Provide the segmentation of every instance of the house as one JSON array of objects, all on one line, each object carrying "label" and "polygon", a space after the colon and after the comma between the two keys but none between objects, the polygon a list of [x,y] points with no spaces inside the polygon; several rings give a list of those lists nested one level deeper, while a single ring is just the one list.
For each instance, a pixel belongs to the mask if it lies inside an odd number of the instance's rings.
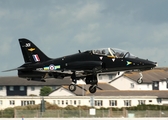
[{"label": "house", "polygon": [[[3,109],[9,107],[19,106],[23,106],[33,104],[40,104],[42,97],[40,96],[39,95],[41,87],[48,86],[52,87],[53,91],[49,96],[44,96],[43,98],[48,102],[52,104],[56,104],[61,107],[66,107],[67,105],[80,106],[86,105],[87,106],[93,106],[97,108],[104,107],[126,107],[135,106],[143,104],[166,105],[168,104],[168,75],[167,68],[158,68],[151,70],[142,72],[143,76],[143,83],[138,85],[136,81],[139,77],[139,72],[128,72],[116,77],[111,78],[109,74],[104,74],[104,76],[98,76],[101,78],[101,82],[98,84],[96,93],[92,94],[88,91],[90,85],[86,85],[82,80],[78,82],[76,91],[73,92],[69,91],[68,87],[71,82],[70,78],[66,78],[62,80],[58,79],[49,79],[44,82],[32,81],[28,81],[24,79],[16,77],[0,77],[0,109]],[[107,78],[109,80],[103,80]],[[110,80],[110,83],[107,82]]]},{"label": "house", "polygon": [[[143,104],[147,104],[160,105],[167,105],[168,103],[168,90],[161,90],[163,91],[155,90],[150,90],[145,91],[139,90],[131,91],[133,90],[125,90],[119,91],[121,90],[116,91],[116,90],[111,91],[107,90],[108,91],[98,91],[93,95],[96,96],[101,96],[103,97],[108,96],[110,98],[109,101],[106,102],[110,104],[108,105],[103,102],[103,99],[101,99],[97,100],[98,103],[98,101],[102,103],[101,106],[102,107],[108,106],[109,108],[110,106],[117,107],[124,107],[135,106]],[[91,94],[89,93],[85,94],[88,96],[91,96]],[[96,103],[96,99],[95,101]],[[103,105],[105,104],[105,106]]]},{"label": "house", "polygon": [[43,96],[45,97],[39,96],[12,96],[0,97],[0,109],[4,109],[8,107],[23,106],[27,105],[40,104],[42,99],[42,97],[45,101],[50,103],[51,104],[55,104],[59,106],[60,107],[66,107],[67,105],[80,106],[92,106],[98,108],[105,107],[103,108],[114,107],[120,108],[123,107],[128,107],[135,106],[143,104],[163,105],[167,105],[168,103],[168,93],[167,89],[165,92],[164,90],[160,91],[156,90],[148,91],[141,91],[143,90],[135,91],[129,91],[109,90],[99,90],[94,94],[90,94],[92,93],[87,92],[85,96],[72,96]]},{"label": "house", "polygon": [[[36,81],[29,81],[25,79],[17,77],[0,77],[0,96],[39,96],[40,93],[40,89],[44,86],[49,86],[51,87],[53,91],[50,95],[53,96],[53,95],[58,96],[67,96],[71,95],[80,96],[85,95],[85,92],[89,89],[90,85],[86,85],[85,83],[81,81],[78,82],[77,89],[74,93],[70,92],[68,88],[71,83],[71,82],[70,78],[58,79],[53,78],[49,79],[46,80],[46,82]],[[98,90],[115,90],[117,89],[108,84],[101,82],[102,83],[98,84]],[[83,84],[80,84],[81,83]],[[62,90],[63,89],[65,90]],[[57,91],[54,91],[55,90]],[[55,92],[57,93],[54,93]]]},{"label": "house", "polygon": [[[60,88],[56,89],[51,93],[50,92],[49,96],[86,96],[86,93],[90,91],[89,90],[90,85],[83,84],[79,84],[77,85],[76,86],[76,90],[73,92],[69,91],[69,86],[67,85],[61,86]],[[117,89],[116,88],[112,86],[107,83],[104,83],[102,82],[98,84],[97,89],[97,90],[101,91],[110,90],[119,90]]]},{"label": "house", "polygon": [[142,77],[143,82],[142,84],[138,84],[137,81],[140,77],[139,73],[137,72],[128,72],[124,74],[118,78],[110,82],[110,85],[115,86],[117,89],[122,90],[168,90],[168,72],[167,68],[156,68],[154,69],[142,72],[143,78]]},{"label": "house", "polygon": [[63,79],[49,79],[45,81],[47,82],[35,81],[29,81],[25,79],[17,77],[0,77],[0,96],[31,96],[31,95],[35,96],[39,96],[40,90],[43,86],[49,86],[54,90],[63,85],[69,85],[71,82],[69,78],[66,78],[62,80]]}]

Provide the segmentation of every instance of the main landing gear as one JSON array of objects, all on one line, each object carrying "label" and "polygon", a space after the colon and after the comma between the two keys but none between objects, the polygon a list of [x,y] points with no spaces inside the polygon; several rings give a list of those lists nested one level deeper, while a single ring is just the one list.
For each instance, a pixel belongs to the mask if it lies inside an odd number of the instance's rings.
[{"label": "main landing gear", "polygon": [[[87,76],[85,80],[86,85],[87,84],[91,84],[91,86],[89,88],[89,92],[91,93],[95,93],[97,89],[97,77],[92,75],[88,76]],[[76,90],[76,82],[77,82],[75,73],[73,73],[71,77],[72,81],[72,84],[69,85],[69,89],[72,93],[73,92]]]},{"label": "main landing gear", "polygon": [[91,85],[89,88],[89,92],[91,93],[95,93],[97,89],[97,85]]},{"label": "main landing gear", "polygon": [[71,77],[73,83],[69,85],[69,89],[72,93],[73,92],[76,90],[76,82],[77,84],[76,75],[74,71]]},{"label": "main landing gear", "polygon": [[89,92],[91,93],[95,93],[97,89],[97,82],[98,84],[97,76],[93,75],[89,75],[91,76],[87,76],[85,80],[86,84],[91,84],[91,86],[89,88]]},{"label": "main landing gear", "polygon": [[69,89],[72,93],[73,92],[76,90],[76,84],[71,84],[69,85]]},{"label": "main landing gear", "polygon": [[[91,93],[95,93],[97,89],[97,85],[91,85],[89,88],[89,92]],[[76,84],[71,84],[69,85],[69,89],[72,93],[73,92],[76,90]]]},{"label": "main landing gear", "polygon": [[[94,84],[89,87],[89,92],[91,93],[95,93],[97,89],[97,84]],[[72,93],[73,92],[76,90],[76,84],[73,83],[69,85],[69,89]]]}]

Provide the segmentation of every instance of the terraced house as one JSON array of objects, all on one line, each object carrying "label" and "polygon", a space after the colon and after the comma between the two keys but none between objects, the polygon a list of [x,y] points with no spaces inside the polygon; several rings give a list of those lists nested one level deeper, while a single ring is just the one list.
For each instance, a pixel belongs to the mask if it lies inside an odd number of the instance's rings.
[{"label": "terraced house", "polygon": [[[50,79],[45,82],[32,81],[28,81],[24,79],[16,77],[0,77],[0,109],[3,109],[9,107],[19,106],[23,106],[33,104],[40,104],[42,97],[46,101],[52,104],[56,104],[61,107],[66,107],[67,105],[80,106],[86,105],[87,106],[93,106],[98,108],[103,107],[123,107],[136,106],[142,104],[152,104],[159,105],[168,104],[168,73],[166,68],[157,68],[152,70],[143,72],[143,78],[144,84],[137,84],[136,82],[139,76],[138,72],[133,72],[125,73],[120,76],[116,77],[106,77],[110,74],[101,76],[101,81],[98,85],[97,92],[92,95],[88,90],[89,86],[85,84],[81,79],[78,83],[76,91],[73,92],[69,91],[68,86],[71,82],[70,78],[66,78],[62,80],[58,79]],[[53,91],[47,96],[39,96],[40,90],[43,86],[50,86]]]}]

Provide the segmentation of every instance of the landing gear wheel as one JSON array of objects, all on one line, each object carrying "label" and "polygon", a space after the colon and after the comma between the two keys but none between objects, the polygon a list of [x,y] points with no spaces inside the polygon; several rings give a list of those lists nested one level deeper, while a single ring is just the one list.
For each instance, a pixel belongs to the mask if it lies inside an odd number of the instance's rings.
[{"label": "landing gear wheel", "polygon": [[76,89],[76,85],[74,84],[70,84],[69,86],[69,90],[72,92],[74,92]]},{"label": "landing gear wheel", "polygon": [[143,82],[143,81],[140,77],[137,81],[138,84],[142,84]]},{"label": "landing gear wheel", "polygon": [[43,79],[41,79],[41,82],[47,82]]},{"label": "landing gear wheel", "polygon": [[33,79],[29,78],[26,80],[30,81]]},{"label": "landing gear wheel", "polygon": [[94,85],[93,85],[89,87],[89,92],[91,93],[95,93],[97,89],[98,88]]}]

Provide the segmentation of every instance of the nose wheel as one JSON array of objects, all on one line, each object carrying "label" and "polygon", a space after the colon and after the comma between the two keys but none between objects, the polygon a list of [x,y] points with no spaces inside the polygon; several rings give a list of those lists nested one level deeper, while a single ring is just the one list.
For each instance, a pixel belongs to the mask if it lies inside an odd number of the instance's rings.
[{"label": "nose wheel", "polygon": [[76,85],[74,84],[70,84],[69,86],[69,90],[72,92],[74,92],[76,89]]},{"label": "nose wheel", "polygon": [[142,77],[143,79],[143,76],[141,72],[139,73],[140,77],[137,81],[138,84],[142,84],[143,82]]},{"label": "nose wheel", "polygon": [[140,77],[137,81],[138,84],[142,84],[143,82],[143,81]]},{"label": "nose wheel", "polygon": [[89,88],[89,92],[91,93],[95,93],[97,89],[97,86],[95,85],[91,85]]}]

